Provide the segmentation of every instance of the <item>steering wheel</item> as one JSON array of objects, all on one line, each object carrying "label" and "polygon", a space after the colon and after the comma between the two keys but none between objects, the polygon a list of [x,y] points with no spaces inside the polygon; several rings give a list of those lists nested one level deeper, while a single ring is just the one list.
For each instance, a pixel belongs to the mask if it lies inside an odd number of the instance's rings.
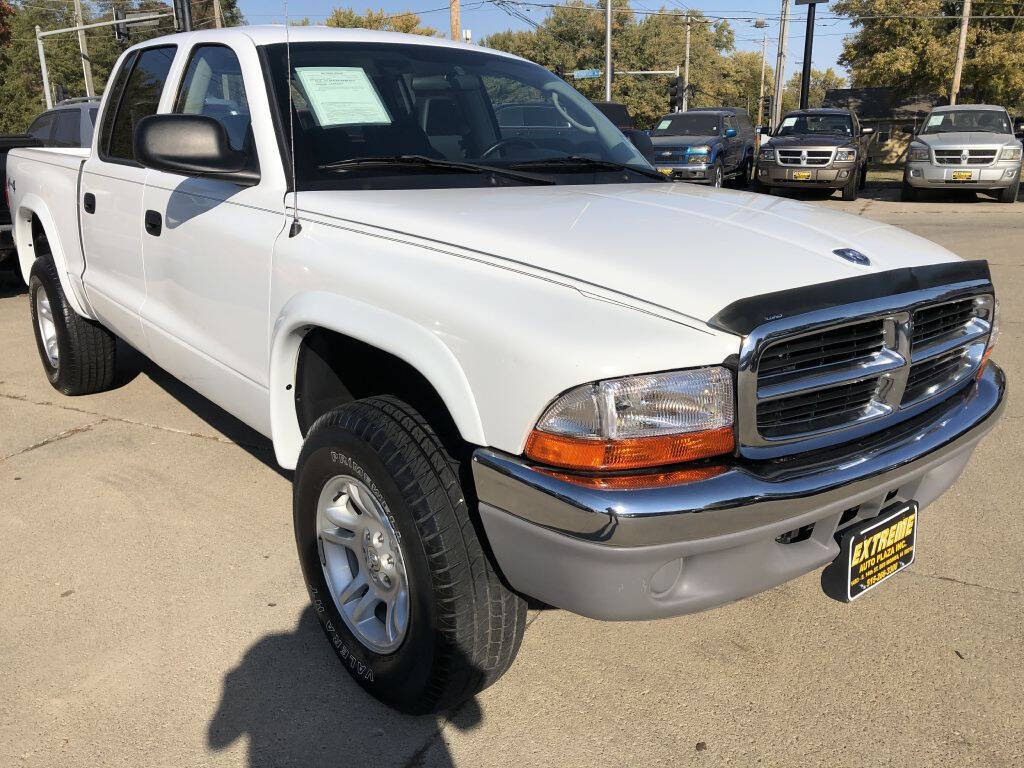
[{"label": "steering wheel", "polygon": [[533,141],[520,137],[510,137],[499,140],[487,149],[481,154],[480,159],[485,159],[499,150],[509,146],[518,145],[530,149],[539,149],[539,146]]}]

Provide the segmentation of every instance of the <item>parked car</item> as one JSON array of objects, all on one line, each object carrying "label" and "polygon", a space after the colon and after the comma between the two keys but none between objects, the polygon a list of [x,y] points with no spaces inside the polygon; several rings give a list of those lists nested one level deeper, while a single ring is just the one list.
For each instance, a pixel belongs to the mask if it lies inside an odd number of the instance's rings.
[{"label": "parked car", "polygon": [[640,152],[649,163],[654,164],[654,149],[652,141],[647,133],[637,129],[634,119],[625,104],[607,101],[593,101],[594,106],[620,130]]},{"label": "parked car", "polygon": [[770,194],[775,187],[790,188],[841,190],[843,200],[856,200],[866,181],[869,160],[866,137],[873,133],[873,128],[861,126],[856,114],[846,109],[821,108],[795,111],[786,114],[768,140],[762,139],[757,162],[757,181],[760,188]]},{"label": "parked car", "polygon": [[937,107],[930,112],[908,148],[900,199],[907,201],[918,200],[921,191],[963,189],[981,191],[996,195],[1001,203],[1016,202],[1021,181],[1022,143],[1015,135],[1010,116],[1004,108],[990,105],[958,105]]},{"label": "parked car", "polygon": [[694,109],[686,112],[666,114],[656,122],[651,137],[654,147],[656,167],[670,179],[697,182],[719,187],[727,180],[733,180],[740,188],[749,185],[754,161],[754,128],[744,109],[723,107]]},{"label": "parked car", "polygon": [[39,115],[27,129],[27,133],[40,141],[43,146],[74,148],[90,147],[97,116],[99,101],[99,97],[67,99],[58,103],[55,107]]},{"label": "parked car", "polygon": [[[42,367],[55,390],[83,396],[113,386],[118,336],[272,441],[277,462],[294,473],[293,516],[299,559],[316,616],[339,659],[365,690],[405,712],[446,709],[502,676],[517,653],[526,623],[526,596],[599,620],[651,619],[695,612],[732,602],[827,565],[839,578],[842,600],[853,599],[913,560],[917,513],[949,488],[1002,411],[1006,378],[989,358],[996,336],[996,304],[987,262],[966,260],[903,230],[795,202],[666,183],[593,105],[554,74],[516,56],[443,40],[354,29],[252,27],[202,31],[148,40],[123,52],[111,74],[92,151],[29,148],[11,151],[8,168],[15,235]],[[568,149],[501,133],[494,103],[519,91],[546,95],[569,120]]]},{"label": "parked car", "polygon": [[[17,263],[17,256],[13,239],[12,222],[6,194],[0,197],[0,273],[18,276]],[[15,148],[41,145],[39,141],[34,137],[28,134],[9,134],[0,136],[0,178],[6,190],[6,164],[9,151]]]}]

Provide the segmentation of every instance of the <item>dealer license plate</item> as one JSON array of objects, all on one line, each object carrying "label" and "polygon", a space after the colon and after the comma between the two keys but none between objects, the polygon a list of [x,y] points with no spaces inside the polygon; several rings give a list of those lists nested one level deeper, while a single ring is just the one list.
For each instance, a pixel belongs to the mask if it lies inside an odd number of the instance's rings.
[{"label": "dealer license plate", "polygon": [[854,600],[910,565],[915,559],[918,506],[917,501],[908,501],[883,509],[879,516],[842,531],[840,554],[824,573],[823,586],[829,595],[845,602]]},{"label": "dealer license plate", "polygon": [[658,167],[657,170],[661,173],[668,176],[672,175],[674,169],[669,167]]},{"label": "dealer license plate", "polygon": [[793,171],[792,176],[793,180],[802,181],[810,180],[812,175],[810,171]]},{"label": "dealer license plate", "polygon": [[973,179],[973,171],[967,170],[957,170],[952,172],[951,177],[953,181],[967,181]]}]

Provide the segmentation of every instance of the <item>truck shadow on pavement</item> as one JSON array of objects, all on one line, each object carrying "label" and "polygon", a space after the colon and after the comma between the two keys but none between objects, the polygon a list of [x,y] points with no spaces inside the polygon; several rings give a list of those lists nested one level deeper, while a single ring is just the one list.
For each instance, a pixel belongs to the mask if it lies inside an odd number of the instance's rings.
[{"label": "truck shadow on pavement", "polygon": [[207,727],[207,744],[215,753],[227,749],[244,737],[248,739],[247,768],[281,768],[288,765],[300,768],[360,768],[364,766],[427,766],[443,768],[454,765],[440,730],[443,724],[467,731],[481,723],[481,710],[474,698],[447,715],[413,717],[400,714],[371,698],[349,677],[325,639],[312,608],[305,609],[293,631],[265,636],[249,648],[240,663],[224,676],[221,700]]}]

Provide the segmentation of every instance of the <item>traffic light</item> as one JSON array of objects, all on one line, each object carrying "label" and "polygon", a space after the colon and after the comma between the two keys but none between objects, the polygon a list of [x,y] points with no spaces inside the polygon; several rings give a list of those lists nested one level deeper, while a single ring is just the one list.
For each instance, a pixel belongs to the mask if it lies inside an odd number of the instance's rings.
[{"label": "traffic light", "polygon": [[683,79],[680,75],[670,80],[669,91],[670,107],[675,111],[681,110],[685,102],[685,87]]},{"label": "traffic light", "polygon": [[[116,41],[119,43],[127,43],[129,39],[128,25],[124,23],[120,23],[113,26]],[[124,11],[118,8],[113,9],[114,20],[123,22],[125,15]]]}]

